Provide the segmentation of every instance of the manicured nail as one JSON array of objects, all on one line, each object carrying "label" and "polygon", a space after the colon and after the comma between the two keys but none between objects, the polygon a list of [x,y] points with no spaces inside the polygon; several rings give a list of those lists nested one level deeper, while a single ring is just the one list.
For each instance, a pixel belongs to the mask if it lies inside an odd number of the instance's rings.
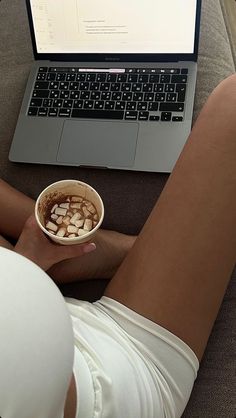
[{"label": "manicured nail", "polygon": [[95,250],[96,248],[96,244],[94,243],[90,243],[86,245],[83,250],[84,250],[84,253],[89,253]]}]

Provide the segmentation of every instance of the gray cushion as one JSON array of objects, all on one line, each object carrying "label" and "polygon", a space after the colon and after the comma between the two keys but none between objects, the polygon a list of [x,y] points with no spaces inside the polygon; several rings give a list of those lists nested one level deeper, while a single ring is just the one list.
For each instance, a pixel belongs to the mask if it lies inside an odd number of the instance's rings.
[{"label": "gray cushion", "polygon": [[[44,187],[54,181],[66,178],[78,178],[91,184],[99,191],[104,201],[106,212],[103,227],[137,235],[156,201],[169,177],[165,174],[125,172],[119,171],[91,170],[69,167],[42,166],[10,163],[7,158],[30,66],[33,60],[31,45],[25,6],[23,0],[10,0],[10,6],[8,1],[0,2],[0,93],[0,176],[18,189],[35,198]],[[234,418],[236,414],[235,383],[235,356],[233,336],[233,328],[236,322],[235,313],[235,289],[236,283],[234,275],[227,292],[211,336],[191,398],[184,415],[185,418]],[[194,120],[213,89],[222,80],[235,71],[230,45],[219,0],[204,0],[203,4],[201,30],[199,64],[194,112]],[[63,288],[64,293],[81,297],[85,296],[74,284]],[[128,212],[123,211],[124,206],[129,208]]]}]

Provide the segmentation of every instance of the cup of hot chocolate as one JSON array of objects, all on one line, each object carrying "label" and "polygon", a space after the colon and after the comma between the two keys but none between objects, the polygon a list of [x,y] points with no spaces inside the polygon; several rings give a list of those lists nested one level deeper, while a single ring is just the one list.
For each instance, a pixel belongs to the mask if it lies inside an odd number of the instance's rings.
[{"label": "cup of hot chocolate", "polygon": [[35,208],[35,216],[38,224],[42,231],[53,241],[59,244],[65,245],[78,244],[92,240],[98,229],[101,225],[104,217],[104,206],[101,198],[97,191],[88,184],[77,180],[61,180],[50,185],[41,192],[36,201]]}]

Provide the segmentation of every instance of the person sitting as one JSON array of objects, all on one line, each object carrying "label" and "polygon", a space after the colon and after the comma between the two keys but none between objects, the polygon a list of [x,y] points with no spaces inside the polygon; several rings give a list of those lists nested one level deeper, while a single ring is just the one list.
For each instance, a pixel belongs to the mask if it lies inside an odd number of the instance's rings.
[{"label": "person sitting", "polygon": [[[50,242],[38,228],[33,215],[34,202],[2,181],[0,192],[0,228],[1,234],[0,263],[1,267],[0,288],[0,417],[5,418],[129,418],[176,418],[181,416],[189,399],[201,360],[235,264],[236,254],[236,131],[235,115],[236,99],[236,74],[222,82],[213,92],[203,108],[159,199],[138,236],[132,237],[110,231],[99,230],[95,242],[77,246],[61,247]],[[110,279],[102,297],[93,303],[63,297],[55,283],[91,277],[106,277]],[[6,237],[17,240],[12,245]]]}]

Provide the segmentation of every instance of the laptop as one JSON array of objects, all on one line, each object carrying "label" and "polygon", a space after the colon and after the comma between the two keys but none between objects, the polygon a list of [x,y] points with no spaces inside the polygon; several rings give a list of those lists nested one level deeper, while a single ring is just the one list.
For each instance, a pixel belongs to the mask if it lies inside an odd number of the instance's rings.
[{"label": "laptop", "polygon": [[9,155],[10,161],[16,162],[104,168],[158,172],[171,172],[183,148],[191,129],[197,70],[201,0],[67,0],[26,0],[35,61],[29,76]]}]

